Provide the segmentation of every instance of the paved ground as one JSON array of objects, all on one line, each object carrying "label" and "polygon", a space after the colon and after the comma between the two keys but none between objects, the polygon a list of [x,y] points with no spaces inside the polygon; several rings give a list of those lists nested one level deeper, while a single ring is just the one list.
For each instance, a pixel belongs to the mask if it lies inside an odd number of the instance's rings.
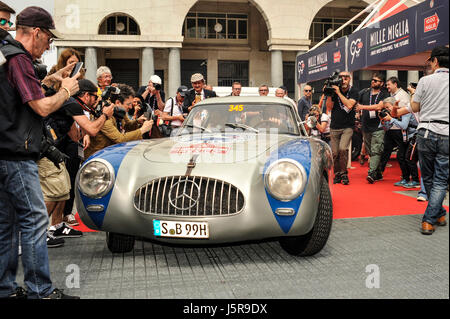
[{"label": "paved ground", "polygon": [[[422,236],[419,231],[421,215],[410,215],[362,219],[351,219],[335,220],[330,238],[325,248],[315,256],[307,258],[293,257],[284,252],[277,242],[267,242],[208,248],[176,248],[140,241],[136,242],[133,252],[125,254],[111,254],[106,246],[104,233],[87,233],[80,239],[66,239],[65,247],[49,249],[52,277],[57,287],[64,288],[66,292],[86,298],[100,298],[113,299],[117,298],[182,299],[254,299],[286,298],[291,299],[316,298],[418,298],[432,299],[449,298],[449,227],[439,227],[433,236]],[[21,270],[18,275],[19,282],[22,277]],[[78,268],[81,276],[76,276]],[[376,288],[378,278],[380,288]],[[375,288],[366,288],[371,285]]]}]

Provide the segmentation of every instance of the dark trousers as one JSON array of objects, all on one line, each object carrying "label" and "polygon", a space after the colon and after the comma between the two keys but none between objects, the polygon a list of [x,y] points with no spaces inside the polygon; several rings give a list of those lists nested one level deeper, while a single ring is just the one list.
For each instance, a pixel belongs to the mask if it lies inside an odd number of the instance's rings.
[{"label": "dark trousers", "polygon": [[78,144],[70,140],[65,144],[64,153],[70,158],[66,162],[66,167],[70,177],[71,187],[70,194],[70,198],[66,202],[64,210],[64,216],[70,215],[72,212],[74,200],[74,194],[76,174],[77,174],[79,167],[80,169],[81,160],[78,155]]},{"label": "dark trousers", "polygon": [[334,166],[334,172],[335,176],[340,176],[347,175],[348,153],[353,133],[353,128],[346,128],[344,129],[331,129],[330,132],[331,147],[332,151]]},{"label": "dark trousers", "polygon": [[408,165],[406,159],[407,143],[403,141],[403,135],[401,130],[397,129],[390,129],[385,133],[384,142],[384,149],[380,164],[380,171],[384,172],[386,166],[389,160],[393,150],[395,146],[398,146],[397,158],[402,174],[402,179],[409,181],[411,175],[413,180],[419,182],[418,175],[417,166],[414,171],[414,169],[412,169],[412,165]]}]

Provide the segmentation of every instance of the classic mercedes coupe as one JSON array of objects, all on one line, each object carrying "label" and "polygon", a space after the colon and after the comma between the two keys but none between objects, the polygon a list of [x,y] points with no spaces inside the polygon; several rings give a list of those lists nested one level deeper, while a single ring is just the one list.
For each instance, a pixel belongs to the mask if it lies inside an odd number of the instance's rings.
[{"label": "classic mercedes coupe", "polygon": [[309,256],[318,253],[327,242],[332,227],[332,203],[329,182],[332,159],[330,147],[321,140],[306,136],[297,111],[289,101],[274,97],[226,97],[205,100],[195,106],[180,128],[168,138],[135,141],[112,146],[99,151],[86,160],[78,173],[76,181],[76,204],[81,220],[91,229],[106,232],[107,245],[111,252],[122,253],[132,251],[136,238],[143,238],[162,243],[189,245],[223,244],[268,239],[278,240],[282,248],[290,254],[300,256]]}]

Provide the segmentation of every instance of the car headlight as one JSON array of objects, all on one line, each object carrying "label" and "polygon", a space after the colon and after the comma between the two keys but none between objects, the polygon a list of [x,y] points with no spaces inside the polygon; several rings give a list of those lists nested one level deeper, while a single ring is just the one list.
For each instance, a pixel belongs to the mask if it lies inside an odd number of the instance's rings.
[{"label": "car headlight", "polygon": [[301,195],[305,188],[307,176],[304,167],[294,160],[284,159],[273,163],[268,168],[265,177],[265,182],[266,188],[270,195],[279,200],[284,201],[291,201]]},{"label": "car headlight", "polygon": [[81,168],[79,175],[79,188],[82,193],[86,196],[92,198],[100,198],[106,195],[111,189],[114,184],[115,177],[114,170],[112,166],[109,162],[100,159],[96,159],[88,163]]}]

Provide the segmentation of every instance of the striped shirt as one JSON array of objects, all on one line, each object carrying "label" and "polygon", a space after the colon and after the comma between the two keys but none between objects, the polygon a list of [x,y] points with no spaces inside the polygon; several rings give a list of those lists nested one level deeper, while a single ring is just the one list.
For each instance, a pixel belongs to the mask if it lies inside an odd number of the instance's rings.
[{"label": "striped shirt", "polygon": [[35,74],[31,59],[27,55],[23,54],[18,54],[8,60],[8,80],[12,87],[17,90],[21,98],[23,105],[31,101],[39,100],[45,97],[42,91],[40,83]]}]

